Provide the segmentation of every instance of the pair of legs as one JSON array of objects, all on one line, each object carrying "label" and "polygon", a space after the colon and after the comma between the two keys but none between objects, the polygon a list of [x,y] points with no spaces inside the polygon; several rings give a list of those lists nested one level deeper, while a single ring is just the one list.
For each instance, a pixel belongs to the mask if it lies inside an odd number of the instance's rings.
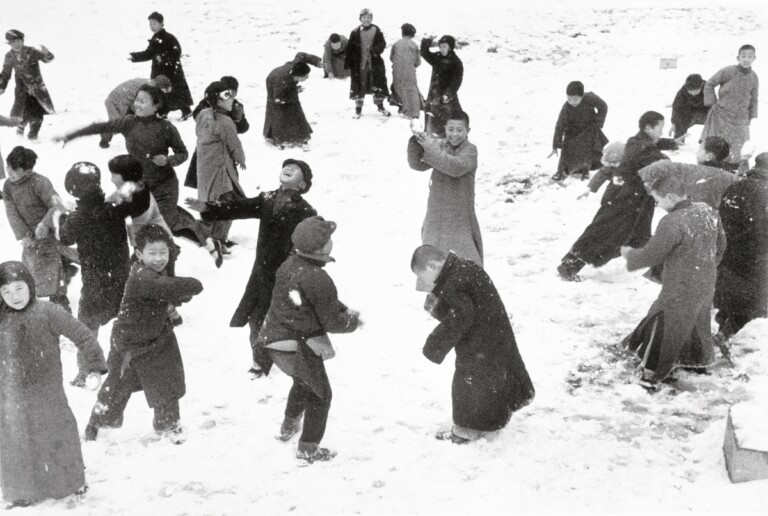
[{"label": "pair of legs", "polygon": [[299,444],[299,451],[316,449],[325,433],[331,401],[330,395],[325,399],[321,398],[312,390],[310,386],[299,379],[294,378],[292,387],[289,392],[285,412],[285,420],[283,425],[293,425],[296,430],[303,416],[304,422]]},{"label": "pair of legs", "polygon": [[[386,116],[390,115],[389,111],[385,108],[383,104],[385,97],[380,95],[374,94],[373,97],[373,102],[377,107],[380,113]],[[365,97],[363,94],[363,96],[359,96],[354,99],[355,103],[355,112],[357,116],[361,115]]]},{"label": "pair of legs", "polygon": [[17,134],[23,135],[27,125],[29,125],[29,131],[27,136],[31,140],[36,140],[43,122],[43,118],[46,112],[35,97],[23,91],[24,98],[23,105],[22,119],[17,128]]}]

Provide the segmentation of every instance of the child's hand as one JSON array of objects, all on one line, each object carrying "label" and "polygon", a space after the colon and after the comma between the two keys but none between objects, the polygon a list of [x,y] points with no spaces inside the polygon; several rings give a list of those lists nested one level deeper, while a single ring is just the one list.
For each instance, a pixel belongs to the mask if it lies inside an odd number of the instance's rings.
[{"label": "child's hand", "polygon": [[194,198],[188,197],[185,200],[185,205],[191,209],[200,212],[205,211],[206,207],[206,202]]},{"label": "child's hand", "polygon": [[241,170],[239,171],[245,171],[246,169],[246,165],[243,163],[237,163],[237,167]]},{"label": "child's hand", "polygon": [[681,145],[685,143],[685,140],[688,135],[688,133],[686,133],[675,139],[673,140],[679,145]]},{"label": "child's hand", "polygon": [[620,253],[622,257],[626,258],[628,254],[633,248],[629,246],[621,246],[620,249]]},{"label": "child's hand", "polygon": [[165,155],[160,154],[151,157],[151,161],[156,165],[160,166],[164,166],[167,165],[168,161],[168,157]]},{"label": "child's hand", "polygon": [[551,152],[547,157],[548,158],[552,157],[554,154],[554,156],[558,156],[558,152],[557,148],[553,148]]},{"label": "child's hand", "polygon": [[427,144],[431,141],[431,138],[425,132],[421,131],[413,133],[415,137],[417,141],[417,142],[423,146]]},{"label": "child's hand", "polygon": [[675,129],[675,125],[673,124],[671,124],[668,134],[670,137],[674,134]]}]

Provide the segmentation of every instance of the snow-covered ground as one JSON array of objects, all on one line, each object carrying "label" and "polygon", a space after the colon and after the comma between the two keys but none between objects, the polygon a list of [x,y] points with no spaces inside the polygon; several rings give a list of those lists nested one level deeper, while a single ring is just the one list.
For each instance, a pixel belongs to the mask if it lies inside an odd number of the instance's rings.
[{"label": "snow-covered ground", "polygon": [[[250,1],[103,2],[92,0],[27,0],[2,9],[4,27],[22,29],[31,45],[45,44],[57,58],[41,68],[59,114],[45,118],[37,168],[63,193],[63,175],[74,161],[90,159],[106,171],[107,159],[125,150],[120,136],[107,151],[98,148],[96,137],[80,139],[63,148],[44,139],[104,117],[103,99],[118,82],[149,74],[149,63],[129,63],[128,52],[142,50],[150,36],[145,16],[157,8],[183,46],[185,72],[196,100],[207,84],[224,74],[237,75],[252,130],[243,136],[249,168],[241,177],[248,194],[276,187],[281,160],[291,156],[309,161],[316,179],[307,198],[323,216],[338,223],[331,274],[345,303],[361,311],[367,324],[361,332],[333,338],[338,354],[327,366],[335,394],[324,444],[340,451],[335,461],[299,469],[294,458],[295,444],[275,441],[290,381],[278,371],[265,380],[249,381],[247,330],[227,327],[253,263],[257,221],[235,222],[230,236],[240,243],[218,271],[206,253],[185,241],[176,272],[201,278],[206,291],[181,309],[185,322],[177,331],[187,371],[188,393],[180,405],[189,440],[179,447],[154,438],[150,410],[140,392],[130,403],[122,430],[103,430],[96,442],[83,444],[90,490],[84,500],[48,502],[19,512],[34,514],[240,514],[399,514],[767,512],[766,480],[732,486],[725,471],[722,444],[728,405],[745,399],[763,407],[768,401],[768,320],[754,321],[734,339],[735,369],[718,364],[708,377],[683,376],[677,386],[652,396],[631,382],[635,370],[616,344],[644,316],[659,287],[626,270],[621,259],[585,272],[582,284],[560,282],[554,267],[597,210],[600,194],[576,201],[585,184],[570,180],[562,187],[547,183],[557,161],[546,158],[567,82],[578,79],[610,104],[605,133],[613,140],[633,136],[640,113],[653,109],[669,115],[673,96],[689,73],[711,74],[734,61],[739,45],[751,41],[763,57],[768,6],[763,2],[561,0],[444,2]],[[459,51],[466,69],[460,99],[472,118],[471,139],[480,149],[476,206],[483,233],[487,269],[502,294],[538,396],[498,434],[461,448],[433,439],[434,431],[450,427],[451,360],[438,368],[420,355],[423,341],[435,324],[424,311],[409,265],[411,251],[419,244],[429,176],[409,169],[404,155],[409,123],[402,118],[380,119],[368,99],[362,120],[353,120],[346,82],[322,80],[322,71],[313,69],[301,101],[315,131],[309,153],[267,147],[261,136],[267,73],[300,51],[319,53],[330,32],[350,33],[362,7],[370,7],[390,44],[397,40],[401,23],[414,23],[420,35],[449,33],[468,44]],[[67,387],[68,398],[82,429],[95,398],[94,393]],[[0,260],[18,259],[21,252],[4,217],[0,217]],[[766,101],[751,129],[759,152],[767,150]],[[673,160],[694,160],[699,126]],[[195,147],[193,122],[177,123],[188,148]],[[0,129],[3,153],[19,143],[11,129]],[[65,377],[75,376],[75,351],[64,349]],[[678,69],[659,70],[659,58],[678,58]],[[426,64],[418,71],[422,92],[426,92],[430,70]],[[13,100],[11,88],[0,100],[0,112],[7,113]],[[71,286],[70,299],[78,301],[79,276]],[[109,326],[101,332],[101,345],[108,350]]]}]

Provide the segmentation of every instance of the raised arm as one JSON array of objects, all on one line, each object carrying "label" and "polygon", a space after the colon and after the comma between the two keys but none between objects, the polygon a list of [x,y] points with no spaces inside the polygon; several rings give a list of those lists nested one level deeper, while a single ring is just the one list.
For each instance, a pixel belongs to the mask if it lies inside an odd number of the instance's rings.
[{"label": "raised arm", "polygon": [[436,63],[437,59],[436,55],[429,50],[433,41],[433,38],[425,38],[421,40],[420,48],[420,52],[421,56],[426,62],[432,66]]},{"label": "raised arm", "polygon": [[407,155],[408,163],[411,169],[419,171],[425,171],[433,168],[428,164],[422,160],[424,153],[424,149],[420,143],[417,140],[415,136],[411,136],[408,141],[407,148]]},{"label": "raised arm", "polygon": [[451,350],[460,342],[474,322],[475,316],[474,304],[470,296],[462,292],[451,292],[441,296],[439,302],[443,307],[440,313],[440,323],[428,337],[423,349],[423,353],[426,358],[435,363],[440,364]]},{"label": "raised arm", "polygon": [[126,287],[125,297],[129,296],[145,299],[151,299],[170,302],[175,304],[188,301],[191,297],[200,293],[203,289],[202,283],[197,279],[189,277],[169,277],[158,273],[146,268],[141,268],[133,279],[129,279],[129,283]]},{"label": "raised arm", "polygon": [[454,155],[447,152],[437,140],[430,140],[424,146],[424,154],[422,161],[428,164],[438,171],[452,177],[460,177],[468,173],[476,171],[477,166],[477,148],[472,144],[468,143],[462,148],[460,153]]},{"label": "raised arm", "polygon": [[221,220],[249,219],[253,218],[260,219],[262,215],[262,210],[264,203],[265,194],[261,193],[257,197],[244,199],[238,199],[229,201],[215,202],[207,202],[205,210],[201,212],[201,218],[206,221]]},{"label": "raised arm", "polygon": [[62,138],[65,143],[84,136],[108,133],[112,134],[123,133],[129,127],[131,118],[126,117],[110,120],[106,122],[96,122],[77,130],[68,133]]}]

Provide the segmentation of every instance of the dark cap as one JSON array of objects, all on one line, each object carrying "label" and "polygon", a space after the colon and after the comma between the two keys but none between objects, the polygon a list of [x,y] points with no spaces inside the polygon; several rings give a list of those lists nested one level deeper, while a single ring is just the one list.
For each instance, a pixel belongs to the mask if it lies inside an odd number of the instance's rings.
[{"label": "dark cap", "polygon": [[24,40],[25,36],[21,31],[15,29],[11,29],[6,32],[5,35],[6,40],[9,42],[16,40]]},{"label": "dark cap", "polygon": [[302,172],[303,177],[306,185],[302,193],[306,193],[312,185],[312,180],[313,176],[312,171],[310,167],[306,162],[290,158],[284,161],[282,165],[283,168],[287,166],[292,164],[298,166]]}]

